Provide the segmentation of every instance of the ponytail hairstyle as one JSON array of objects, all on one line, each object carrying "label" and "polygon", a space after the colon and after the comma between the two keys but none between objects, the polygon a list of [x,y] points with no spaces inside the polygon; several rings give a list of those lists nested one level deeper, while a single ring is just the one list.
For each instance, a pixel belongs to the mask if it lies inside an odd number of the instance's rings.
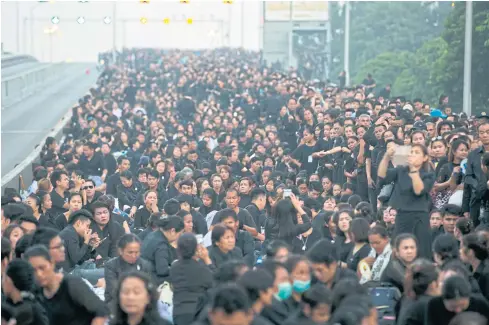
[{"label": "ponytail hairstyle", "polygon": [[[433,243],[432,248],[433,252],[435,256],[435,260],[437,263],[443,264],[450,260],[457,259],[459,258],[459,245],[457,239],[451,234],[443,234],[438,236],[437,236]],[[438,257],[441,261],[436,261]]]},{"label": "ponytail hairstyle", "polygon": [[164,231],[168,231],[175,228],[175,232],[181,232],[184,228],[184,224],[183,219],[179,217],[174,215],[172,215],[165,218],[160,219],[157,223],[158,227]]},{"label": "ponytail hairstyle", "polygon": [[462,240],[462,245],[463,249],[468,250],[473,250],[475,258],[481,261],[485,260],[489,257],[489,253],[487,249],[487,244],[483,234],[472,233],[471,234],[465,235]]},{"label": "ponytail hairstyle", "polygon": [[431,262],[425,259],[417,259],[407,268],[405,276],[404,285],[404,291],[409,298],[415,299],[421,295],[425,294],[431,284],[438,279],[439,271],[435,265]]}]

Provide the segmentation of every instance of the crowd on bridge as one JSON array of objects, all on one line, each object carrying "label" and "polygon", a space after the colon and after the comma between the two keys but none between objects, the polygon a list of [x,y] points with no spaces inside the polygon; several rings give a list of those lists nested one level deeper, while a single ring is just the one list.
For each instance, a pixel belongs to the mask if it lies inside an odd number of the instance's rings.
[{"label": "crowd on bridge", "polygon": [[192,325],[287,325],[291,324],[352,325],[396,324],[401,325],[488,325],[489,313],[489,117],[460,115],[443,94],[438,103],[427,103],[418,98],[395,97],[369,74],[359,86],[345,86],[344,73],[335,81],[308,80],[293,69],[283,72],[263,65],[258,53],[237,49],[217,49],[198,52],[149,49],[127,49],[120,53],[115,63],[104,65],[95,87],[75,105],[62,142],[48,137],[33,171],[33,182],[22,189],[5,189],[1,204],[2,324],[33,325]]}]

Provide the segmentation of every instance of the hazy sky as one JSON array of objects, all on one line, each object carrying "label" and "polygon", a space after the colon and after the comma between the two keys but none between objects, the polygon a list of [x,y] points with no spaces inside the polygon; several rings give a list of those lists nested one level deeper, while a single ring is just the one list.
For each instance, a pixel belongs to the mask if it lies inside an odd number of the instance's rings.
[{"label": "hazy sky", "polygon": [[[241,34],[242,26],[244,26],[244,47],[257,50],[260,42],[260,10],[261,2],[247,0],[243,5],[236,2],[228,6],[221,1],[189,1],[189,4],[182,4],[174,0],[153,0],[148,4],[142,4],[135,0],[129,1],[117,0],[116,5],[116,44],[119,49],[123,46],[130,47],[193,48],[205,48],[221,46],[230,20],[231,27],[230,36],[231,46],[236,47],[242,45]],[[5,51],[17,53],[29,53],[44,61],[50,61],[50,47],[52,46],[54,61],[73,60],[71,61],[96,62],[98,52],[111,49],[113,42],[113,25],[102,22],[107,15],[113,19],[114,2],[106,1],[90,1],[86,3],[75,1],[57,1],[42,3],[35,1],[1,1],[1,38]],[[51,19],[55,15],[61,19],[57,29],[52,35],[44,33],[52,26]],[[187,18],[215,20],[212,22],[194,22],[189,26],[186,21],[176,22],[177,18],[183,20]],[[87,21],[83,24],[79,24],[75,21],[82,15]],[[141,16],[148,19],[147,25],[139,22]],[[163,19],[169,17],[171,22],[167,25],[163,23]],[[242,25],[241,12],[244,7],[244,20]],[[31,43],[31,27],[33,31],[34,41]],[[31,25],[31,12],[34,19]]]}]

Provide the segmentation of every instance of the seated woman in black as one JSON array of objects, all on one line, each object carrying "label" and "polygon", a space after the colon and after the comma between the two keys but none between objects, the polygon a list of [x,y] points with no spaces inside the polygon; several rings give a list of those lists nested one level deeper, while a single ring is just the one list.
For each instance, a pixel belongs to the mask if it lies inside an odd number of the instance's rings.
[{"label": "seated woman in black", "polygon": [[333,217],[333,221],[336,226],[336,231],[337,235],[334,243],[336,247],[341,267],[346,268],[347,266],[346,262],[349,254],[354,245],[350,237],[350,225],[354,215],[352,210],[341,210],[334,213]]},{"label": "seated woman in black", "polygon": [[405,281],[405,294],[401,303],[399,316],[397,319],[397,325],[423,325],[425,320],[426,308],[428,301],[433,297],[439,296],[441,292],[438,283],[438,279],[439,271],[433,263],[424,259],[418,259],[407,269]]},{"label": "seated woman in black", "polygon": [[461,276],[454,275],[447,278],[442,285],[441,296],[433,298],[427,303],[425,325],[445,325],[450,323],[451,319],[455,317],[458,314],[467,311],[471,311],[479,313],[489,319],[489,303],[482,297],[471,294],[471,287],[469,282]]},{"label": "seated woman in black", "polygon": [[42,290],[38,297],[39,301],[46,311],[48,316],[50,325],[104,325],[108,315],[108,311],[105,305],[84,281],[82,278],[71,275],[66,275],[55,271],[55,263],[51,258],[48,249],[41,245],[35,245],[25,252],[24,257],[34,268],[36,280]]},{"label": "seated woman in black", "polygon": [[135,234],[125,234],[120,239],[118,243],[118,248],[119,256],[108,260],[104,265],[105,270],[104,273],[106,286],[105,289],[105,303],[111,303],[114,298],[115,290],[120,277],[124,273],[131,271],[143,271],[152,274],[152,267],[150,263],[140,257],[141,245],[140,239]]},{"label": "seated woman in black", "polygon": [[161,318],[158,312],[156,287],[152,282],[150,275],[144,272],[136,271],[132,271],[122,275],[117,289],[115,293],[115,310],[114,315],[109,324],[114,325],[168,325],[171,323]]},{"label": "seated woman in black", "polygon": [[179,236],[183,233],[184,225],[183,220],[177,216],[169,216],[157,222],[159,229],[149,234],[143,243],[141,251],[141,257],[152,263],[153,273],[157,286],[169,280],[171,264],[177,259],[177,255],[175,247]]},{"label": "seated woman in black", "polygon": [[464,236],[462,240],[460,249],[462,261],[470,265],[475,279],[478,283],[482,294],[489,300],[489,272],[488,251],[486,245],[486,239],[481,232],[477,233],[472,233]]},{"label": "seated woman in black", "polygon": [[[173,323],[176,325],[183,325],[190,324],[195,320],[197,306],[204,297],[208,289],[212,288],[213,284],[213,275],[209,267],[212,263],[207,251],[204,247],[199,247],[195,235],[191,233],[185,233],[178,239],[177,246],[177,250],[179,259],[172,264],[170,271],[170,277],[173,289]],[[199,258],[203,263],[194,259],[194,258]]]},{"label": "seated woman in black", "polygon": [[381,282],[385,282],[390,283],[398,288],[402,294],[406,268],[417,258],[417,245],[416,238],[411,234],[400,234],[394,239],[393,248],[391,259],[388,264],[381,277]]},{"label": "seated woman in black", "polygon": [[358,218],[353,220],[350,225],[350,229],[349,231],[351,240],[354,242],[354,245],[350,251],[347,258],[347,267],[353,271],[357,272],[358,265],[360,261],[369,256],[372,249],[368,242],[368,236],[370,228],[369,224],[366,220],[362,218]]},{"label": "seated woman in black", "polygon": [[215,268],[219,268],[223,263],[229,260],[236,259],[242,260],[243,256],[241,251],[236,245],[235,231],[231,228],[223,225],[217,225],[213,228],[211,236],[212,242],[212,246],[209,251],[209,255]]}]

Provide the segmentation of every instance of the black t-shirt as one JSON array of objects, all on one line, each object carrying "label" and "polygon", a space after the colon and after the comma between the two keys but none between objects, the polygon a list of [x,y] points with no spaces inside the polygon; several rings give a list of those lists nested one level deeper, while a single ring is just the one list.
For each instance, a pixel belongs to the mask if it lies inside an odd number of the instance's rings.
[{"label": "black t-shirt", "polygon": [[104,169],[106,169],[105,161],[102,154],[99,152],[95,152],[92,158],[89,160],[83,155],[80,159],[78,163],[78,168],[87,176],[101,176],[103,172]]},{"label": "black t-shirt", "polygon": [[67,191],[64,192],[64,198],[62,197],[53,189],[53,190],[50,195],[51,197],[52,202],[52,206],[50,210],[49,211],[50,214],[56,216],[65,212],[69,211],[63,207],[65,203],[67,203],[69,199],[69,192]]},{"label": "black t-shirt", "polygon": [[317,149],[318,144],[317,142],[314,146],[301,145],[292,153],[292,157],[301,163],[300,170],[306,170],[308,175],[310,175],[316,172],[318,165],[318,159],[312,157],[312,154],[320,150]]},{"label": "black t-shirt", "polygon": [[51,325],[90,325],[94,317],[104,317],[108,316],[108,311],[105,305],[80,277],[69,275],[65,275],[57,292],[50,299],[41,294],[39,298],[42,306],[45,308]]}]

